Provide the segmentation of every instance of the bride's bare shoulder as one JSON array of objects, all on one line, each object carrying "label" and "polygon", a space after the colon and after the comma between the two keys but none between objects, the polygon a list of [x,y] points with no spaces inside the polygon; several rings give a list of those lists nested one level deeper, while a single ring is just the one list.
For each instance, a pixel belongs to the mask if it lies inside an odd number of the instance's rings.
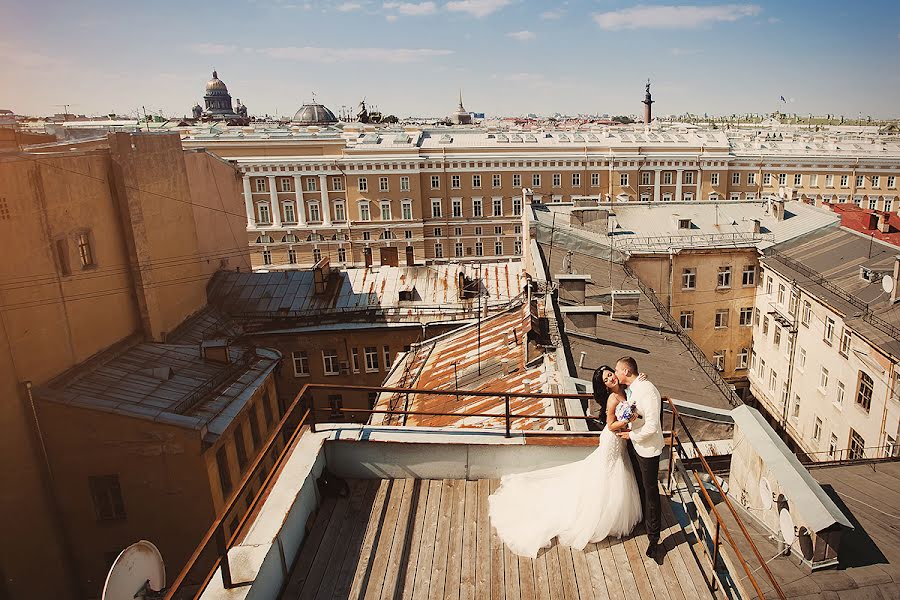
[{"label": "bride's bare shoulder", "polygon": [[624,397],[619,394],[615,392],[611,392],[608,397],[607,401],[607,405],[614,405],[624,400]]}]

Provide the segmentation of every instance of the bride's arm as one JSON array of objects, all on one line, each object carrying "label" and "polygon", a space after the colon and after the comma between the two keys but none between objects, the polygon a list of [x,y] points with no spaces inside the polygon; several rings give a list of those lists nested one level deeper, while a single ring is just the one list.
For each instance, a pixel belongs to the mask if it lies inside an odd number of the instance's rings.
[{"label": "bride's arm", "polygon": [[616,432],[626,427],[629,422],[616,420],[615,410],[618,403],[618,399],[615,394],[610,394],[607,401],[607,407],[606,405],[608,427],[611,431]]}]

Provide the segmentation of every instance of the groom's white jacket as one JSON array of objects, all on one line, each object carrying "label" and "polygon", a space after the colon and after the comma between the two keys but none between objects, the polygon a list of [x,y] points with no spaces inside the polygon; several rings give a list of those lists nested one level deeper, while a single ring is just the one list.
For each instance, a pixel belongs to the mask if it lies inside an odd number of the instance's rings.
[{"label": "groom's white jacket", "polygon": [[660,455],[664,446],[664,441],[660,419],[661,407],[661,395],[655,386],[649,381],[634,381],[626,390],[627,399],[634,401],[638,412],[640,416],[631,423],[630,439],[638,456],[647,458]]}]

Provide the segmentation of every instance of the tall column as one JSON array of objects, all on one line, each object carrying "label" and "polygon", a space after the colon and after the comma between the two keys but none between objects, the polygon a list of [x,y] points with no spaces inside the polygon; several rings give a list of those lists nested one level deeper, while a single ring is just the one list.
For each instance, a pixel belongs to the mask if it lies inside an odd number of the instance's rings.
[{"label": "tall column", "polygon": [[280,205],[277,194],[276,181],[276,177],[273,175],[269,175],[268,179],[271,205],[271,209],[273,221],[273,227],[280,228],[282,224]]},{"label": "tall column", "polygon": [[302,179],[300,175],[294,175],[294,185],[296,209],[297,218],[299,226],[304,226],[307,224],[306,215],[306,209],[302,189]]},{"label": "tall column", "polygon": [[696,174],[697,172],[696,183],[696,188],[695,201],[702,201],[701,194],[702,170],[698,161],[697,169]]},{"label": "tall column", "polygon": [[319,175],[321,195],[321,208],[323,223],[324,226],[329,226],[332,224],[327,184],[327,175],[323,174]]},{"label": "tall column", "polygon": [[654,172],[654,196],[653,198],[654,202],[659,202],[661,199],[660,195],[661,175],[661,167],[655,167]]},{"label": "tall column", "polygon": [[256,227],[256,220],[255,209],[253,201],[250,179],[250,176],[245,174],[243,177],[243,188],[247,220],[247,228],[251,229]]},{"label": "tall column", "polygon": [[675,201],[682,201],[682,191],[683,169],[676,169],[676,182]]}]

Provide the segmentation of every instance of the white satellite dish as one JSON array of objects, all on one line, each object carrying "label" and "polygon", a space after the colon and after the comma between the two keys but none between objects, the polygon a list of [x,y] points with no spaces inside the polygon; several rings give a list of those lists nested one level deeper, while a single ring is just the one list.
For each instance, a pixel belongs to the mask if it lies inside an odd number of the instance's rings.
[{"label": "white satellite dish", "polygon": [[165,567],[161,554],[154,544],[144,539],[131,545],[121,552],[114,562],[107,576],[102,593],[102,600],[133,600],[137,597],[143,597],[143,592],[162,590],[165,586]]},{"label": "white satellite dish", "polygon": [[759,484],[759,495],[763,510],[767,510],[771,508],[773,502],[772,497],[772,491],[768,481],[765,477],[761,477]]},{"label": "white satellite dish", "polygon": [[796,538],[793,520],[789,512],[786,508],[782,508],[779,514],[779,518],[780,528],[783,540],[787,546],[791,546],[794,542]]},{"label": "white satellite dish", "polygon": [[881,281],[881,285],[884,292],[889,294],[893,292],[894,287],[894,283],[892,275],[885,275]]}]

